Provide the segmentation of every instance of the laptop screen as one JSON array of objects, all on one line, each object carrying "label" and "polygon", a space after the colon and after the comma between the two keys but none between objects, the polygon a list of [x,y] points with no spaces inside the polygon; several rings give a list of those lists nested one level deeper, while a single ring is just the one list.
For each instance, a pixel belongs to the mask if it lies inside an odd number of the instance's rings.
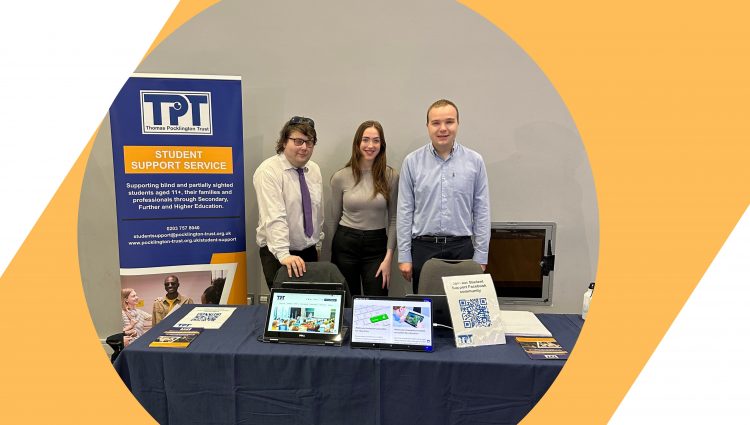
[{"label": "laptop screen", "polygon": [[357,348],[374,348],[397,349],[421,351],[432,351],[432,308],[430,299],[371,297],[355,297],[353,301],[352,320],[352,333],[351,346]]},{"label": "laptop screen", "polygon": [[319,343],[337,336],[341,329],[343,309],[344,291],[324,291],[274,288],[271,294],[264,337],[273,337],[298,340],[300,342],[310,341]]}]

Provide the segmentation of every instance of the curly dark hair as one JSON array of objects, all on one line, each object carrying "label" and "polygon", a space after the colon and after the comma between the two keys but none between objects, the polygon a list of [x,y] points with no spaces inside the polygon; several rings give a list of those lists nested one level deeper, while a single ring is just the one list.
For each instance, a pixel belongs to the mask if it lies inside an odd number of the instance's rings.
[{"label": "curly dark hair", "polygon": [[279,154],[283,152],[288,139],[292,132],[296,131],[302,133],[311,140],[312,140],[314,145],[317,143],[317,135],[314,127],[314,123],[311,119],[302,117],[294,117],[286,122],[280,132],[280,136],[276,146],[276,153]]}]

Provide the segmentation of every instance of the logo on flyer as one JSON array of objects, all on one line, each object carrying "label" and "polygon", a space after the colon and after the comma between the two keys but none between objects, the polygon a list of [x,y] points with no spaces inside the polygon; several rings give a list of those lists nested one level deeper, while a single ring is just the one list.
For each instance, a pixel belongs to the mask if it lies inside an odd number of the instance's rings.
[{"label": "logo on flyer", "polygon": [[211,92],[140,90],[142,126],[142,134],[185,134],[212,135]]},{"label": "logo on flyer", "polygon": [[473,335],[471,334],[468,334],[464,335],[458,335],[456,336],[458,340],[461,345],[467,344],[471,344],[472,343]]}]

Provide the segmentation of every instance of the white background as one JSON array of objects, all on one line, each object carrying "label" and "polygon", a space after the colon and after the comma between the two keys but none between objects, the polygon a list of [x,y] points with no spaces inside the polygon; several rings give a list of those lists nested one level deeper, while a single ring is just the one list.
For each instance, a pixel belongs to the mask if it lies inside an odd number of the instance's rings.
[{"label": "white background", "polygon": [[747,384],[750,380],[750,372],[746,358],[750,325],[747,315],[747,304],[750,297],[750,280],[748,276],[750,236],[750,209],[748,209],[703,277],[612,418],[612,424],[673,423],[719,424],[730,423],[748,423],[747,405],[750,395]]},{"label": "white background", "polygon": [[178,2],[174,0],[134,0],[126,2],[87,1],[41,1],[9,2],[0,15],[0,57],[2,61],[0,84],[0,114],[2,125],[2,154],[0,158],[0,195],[3,216],[0,225],[0,272],[4,273],[8,265],[100,123],[117,93],[138,64]]}]

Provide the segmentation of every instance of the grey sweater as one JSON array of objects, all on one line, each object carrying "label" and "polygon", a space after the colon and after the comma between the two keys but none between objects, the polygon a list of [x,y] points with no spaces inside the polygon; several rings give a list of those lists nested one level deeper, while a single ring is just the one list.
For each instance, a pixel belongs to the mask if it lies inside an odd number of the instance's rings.
[{"label": "grey sweater", "polygon": [[359,184],[355,186],[353,173],[350,166],[336,172],[331,179],[332,197],[332,210],[334,223],[360,230],[373,230],[386,228],[388,237],[387,249],[395,249],[396,241],[396,220],[398,185],[399,177],[397,172],[393,169],[393,177],[389,183],[390,189],[390,199],[388,203],[380,193],[373,199],[373,184],[371,171],[363,171]]}]

